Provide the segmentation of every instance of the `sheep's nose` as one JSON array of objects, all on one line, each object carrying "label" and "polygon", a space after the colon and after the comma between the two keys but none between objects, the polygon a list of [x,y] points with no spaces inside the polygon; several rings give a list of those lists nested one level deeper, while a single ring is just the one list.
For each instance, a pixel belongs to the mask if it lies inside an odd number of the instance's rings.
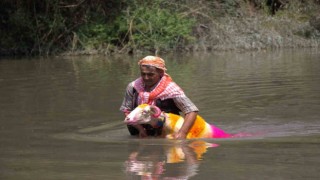
[{"label": "sheep's nose", "polygon": [[124,121],[126,123],[130,125],[134,124],[134,122],[132,118],[128,117],[126,117]]},{"label": "sheep's nose", "polygon": [[130,120],[129,116],[128,118],[127,116],[124,121],[127,122],[131,121]]}]

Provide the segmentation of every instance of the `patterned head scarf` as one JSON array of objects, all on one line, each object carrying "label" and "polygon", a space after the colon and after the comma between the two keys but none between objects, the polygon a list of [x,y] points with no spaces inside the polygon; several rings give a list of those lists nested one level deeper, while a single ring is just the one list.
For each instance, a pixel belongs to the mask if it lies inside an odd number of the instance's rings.
[{"label": "patterned head scarf", "polygon": [[164,71],[168,70],[165,67],[165,62],[162,58],[154,56],[147,56],[145,57],[138,62],[138,63],[140,66],[143,65],[152,66],[162,70]]}]

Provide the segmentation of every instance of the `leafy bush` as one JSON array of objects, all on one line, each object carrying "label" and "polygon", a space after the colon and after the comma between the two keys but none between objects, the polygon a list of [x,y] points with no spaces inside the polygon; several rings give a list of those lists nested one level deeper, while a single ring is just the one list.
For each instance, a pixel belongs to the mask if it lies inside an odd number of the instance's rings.
[{"label": "leafy bush", "polygon": [[171,2],[167,0],[160,0],[150,3],[137,0],[128,3],[126,7],[119,16],[118,16],[111,22],[105,22],[104,18],[100,16],[100,18],[95,16],[88,17],[88,23],[81,25],[76,33],[79,38],[78,40],[81,47],[87,50],[93,49],[98,50],[102,50],[108,46],[112,45],[125,52],[133,52],[137,50],[147,50],[149,51],[175,49],[186,44],[194,39],[191,33],[195,22],[193,19],[184,15],[175,8],[172,8],[172,5],[166,4]]},{"label": "leafy bush", "polygon": [[[211,45],[219,43],[218,39],[223,37],[222,46],[230,33],[230,27],[224,25],[226,20],[231,20],[235,18],[243,19],[257,17],[268,17],[272,15],[275,20],[302,23],[309,23],[318,30],[318,20],[311,19],[319,9],[319,0],[308,1],[296,0],[283,0],[281,7],[274,9],[270,15],[271,0],[247,0],[243,1],[231,0],[199,0],[195,1],[185,0],[156,0],[152,1],[138,0],[79,1],[75,0],[64,1],[60,0],[0,0],[0,35],[0,55],[9,54],[31,54],[40,55],[74,51],[85,52],[114,51],[128,53],[143,50],[153,51],[160,50],[174,50],[186,47],[193,47],[200,46],[204,49],[212,49]],[[297,28],[296,34],[303,37],[316,37],[313,30],[308,28]],[[237,29],[236,24],[230,24],[232,28]],[[238,36],[240,32],[236,31],[231,32],[235,32],[234,36]],[[285,29],[279,24],[279,30]]]},{"label": "leafy bush", "polygon": [[141,6],[134,10],[129,14],[127,15],[126,19],[128,19],[128,38],[130,46],[133,48],[160,49],[165,49],[174,48],[189,41],[192,41],[193,37],[191,35],[192,26],[194,26],[195,21],[181,15],[176,12],[171,12],[167,9],[160,8],[155,6],[151,7],[147,7]]}]

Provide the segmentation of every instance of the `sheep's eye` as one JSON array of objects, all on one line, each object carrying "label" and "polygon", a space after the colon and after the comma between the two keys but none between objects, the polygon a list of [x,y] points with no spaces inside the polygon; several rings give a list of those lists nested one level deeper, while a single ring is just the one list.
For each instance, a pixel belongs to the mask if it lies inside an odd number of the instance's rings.
[{"label": "sheep's eye", "polygon": [[147,116],[149,112],[150,111],[144,110],[142,111],[142,115]]}]

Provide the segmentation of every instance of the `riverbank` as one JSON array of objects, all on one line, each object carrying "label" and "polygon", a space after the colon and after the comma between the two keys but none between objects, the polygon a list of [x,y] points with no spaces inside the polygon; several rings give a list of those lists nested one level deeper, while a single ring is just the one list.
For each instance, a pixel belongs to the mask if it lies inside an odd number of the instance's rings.
[{"label": "riverbank", "polygon": [[295,20],[284,17],[264,16],[255,16],[257,17],[243,18],[222,18],[210,25],[208,29],[203,29],[204,33],[200,33],[199,43],[193,48],[196,50],[259,50],[268,49],[291,48],[320,48],[320,32],[310,25],[308,21]]},{"label": "riverbank", "polygon": [[[298,4],[294,0],[290,6],[288,4],[280,9],[272,15],[266,12],[265,7],[257,7],[253,8],[251,4],[240,3],[241,6],[235,9],[233,13],[217,12],[218,15],[210,14],[212,7],[208,6],[201,6],[193,11],[196,22],[192,30],[193,41],[184,44],[170,49],[161,48],[146,48],[136,49],[133,53],[149,53],[160,54],[169,51],[191,52],[198,51],[230,51],[234,50],[241,51],[252,51],[297,48],[320,48],[320,14],[313,10],[320,5],[309,2],[309,4]],[[82,55],[103,54],[108,55],[114,53],[132,53],[131,47],[110,48],[107,46],[106,48],[82,50],[63,53],[63,55]]]},{"label": "riverbank", "polygon": [[159,0],[147,2],[137,0],[131,1],[120,1],[113,0],[106,2],[84,1],[75,4],[71,2],[67,3],[60,1],[43,1],[39,2],[18,0],[19,4],[10,1],[0,2],[0,30],[0,34],[7,34],[0,37],[0,56],[31,55],[49,56],[54,55],[100,55],[123,54],[137,54],[142,53],[156,54],[170,52],[220,51],[237,50],[261,50],[285,48],[320,48],[320,16],[319,12],[320,0],[305,1],[297,0],[288,1],[284,0],[251,0],[241,1],[231,0],[225,1],[215,0],[185,1],[173,2],[169,0]]},{"label": "riverbank", "polygon": [[[192,44],[189,44],[184,47],[179,47],[173,50],[174,51],[194,52],[195,51],[231,51],[235,50],[240,51],[251,51],[296,48],[320,48],[320,32],[312,26],[309,21],[303,20],[295,20],[284,17],[266,16],[257,16],[253,17],[245,18],[229,17],[217,18],[206,24],[198,24],[193,33],[196,39]],[[107,47],[103,49],[95,49],[66,52],[61,55],[90,55],[103,54],[108,55],[114,53],[128,53],[129,50],[118,49],[118,50],[113,49],[111,52]],[[138,50],[134,53],[146,53],[142,50]],[[157,50],[157,53],[164,53],[160,50]]]}]

